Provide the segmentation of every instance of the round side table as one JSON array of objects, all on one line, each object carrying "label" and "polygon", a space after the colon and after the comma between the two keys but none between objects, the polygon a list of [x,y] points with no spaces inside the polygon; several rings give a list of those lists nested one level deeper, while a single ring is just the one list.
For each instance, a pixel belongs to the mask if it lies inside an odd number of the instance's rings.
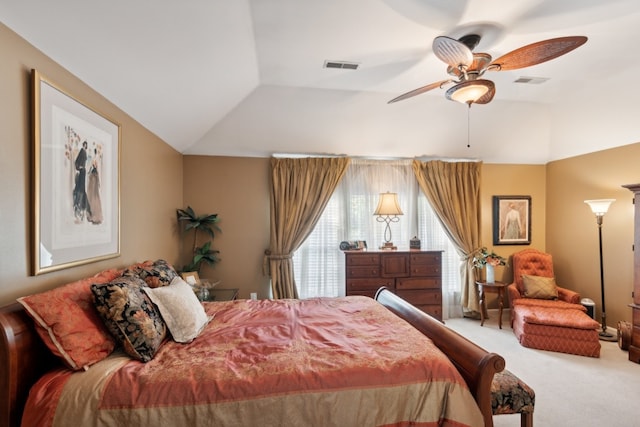
[{"label": "round side table", "polygon": [[502,323],[503,303],[506,285],[505,283],[500,282],[496,282],[476,281],[480,291],[480,302],[481,326],[483,326],[486,317],[488,318],[486,307],[485,294],[486,292],[498,294],[499,308],[499,328],[502,329]]}]

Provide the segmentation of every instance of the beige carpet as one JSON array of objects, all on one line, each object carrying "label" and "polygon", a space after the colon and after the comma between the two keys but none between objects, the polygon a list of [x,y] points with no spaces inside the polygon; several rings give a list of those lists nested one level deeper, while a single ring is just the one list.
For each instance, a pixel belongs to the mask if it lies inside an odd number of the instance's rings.
[{"label": "beige carpet", "polygon": [[[532,349],[521,346],[509,326],[509,312],[503,313],[503,330],[498,329],[497,314],[490,312],[490,317],[481,328],[479,320],[465,319],[450,319],[445,322],[448,326],[485,349],[500,354],[505,358],[507,369],[516,374],[535,390],[536,396],[534,416],[534,427],[589,427],[593,426],[618,427],[640,426],[640,365],[629,361],[627,352],[621,350],[616,342],[601,342],[602,346],[600,359]],[[520,426],[519,415],[499,415],[494,417],[495,427]]]}]

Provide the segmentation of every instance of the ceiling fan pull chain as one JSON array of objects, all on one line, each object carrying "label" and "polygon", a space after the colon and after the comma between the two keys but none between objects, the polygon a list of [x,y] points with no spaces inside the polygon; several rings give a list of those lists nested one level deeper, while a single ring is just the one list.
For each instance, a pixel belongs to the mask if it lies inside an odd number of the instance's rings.
[{"label": "ceiling fan pull chain", "polygon": [[470,115],[471,103],[468,104],[467,115],[467,119],[468,124],[467,128],[468,132],[468,137],[467,148],[470,148]]}]

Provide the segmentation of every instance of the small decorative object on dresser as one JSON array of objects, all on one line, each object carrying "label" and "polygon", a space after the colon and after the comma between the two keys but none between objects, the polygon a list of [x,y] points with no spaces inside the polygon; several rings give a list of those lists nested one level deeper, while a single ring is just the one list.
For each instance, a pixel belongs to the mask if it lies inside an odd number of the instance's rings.
[{"label": "small decorative object on dresser", "polygon": [[410,241],[410,249],[420,249],[421,247],[421,243],[420,239],[416,236],[414,236]]},{"label": "small decorative object on dresser", "polygon": [[366,241],[363,241],[355,240],[353,241],[342,241],[339,246],[341,250],[345,251],[346,250],[365,250],[367,249],[367,245]]},{"label": "small decorative object on dresser", "polygon": [[346,295],[363,295],[374,297],[377,290],[383,286],[425,312],[442,321],[442,303],[441,278],[442,270],[441,263],[442,255],[441,251],[414,251],[371,251],[363,252],[345,251],[346,279]]}]

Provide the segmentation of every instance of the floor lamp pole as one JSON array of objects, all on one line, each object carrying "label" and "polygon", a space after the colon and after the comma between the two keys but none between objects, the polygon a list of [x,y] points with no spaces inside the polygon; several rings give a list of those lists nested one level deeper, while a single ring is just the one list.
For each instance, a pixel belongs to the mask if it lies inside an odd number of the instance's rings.
[{"label": "floor lamp pole", "polygon": [[601,326],[602,330],[599,334],[599,339],[606,341],[617,341],[617,337],[607,332],[605,300],[604,274],[603,269],[603,257],[602,234],[603,215],[607,212],[610,205],[616,199],[601,199],[597,200],[585,200],[585,203],[589,205],[596,217],[598,229],[599,247],[600,276],[601,298],[602,305],[601,314],[601,318],[602,322]]},{"label": "floor lamp pole", "polygon": [[[599,241],[599,251],[600,273],[601,294],[602,308],[602,330],[599,334],[600,338],[604,340],[613,340],[614,336],[607,332],[605,300],[604,274],[603,269],[603,260],[602,237],[602,231],[603,215],[598,215],[597,218]],[[617,337],[614,338],[617,340]]]}]

